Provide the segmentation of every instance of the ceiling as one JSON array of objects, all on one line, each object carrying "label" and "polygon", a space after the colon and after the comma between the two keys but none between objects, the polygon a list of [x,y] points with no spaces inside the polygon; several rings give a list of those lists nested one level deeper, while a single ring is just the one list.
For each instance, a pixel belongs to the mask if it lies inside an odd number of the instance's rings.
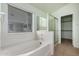
[{"label": "ceiling", "polygon": [[52,13],[56,11],[62,7],[68,4],[69,3],[30,3],[31,5],[45,12]]}]

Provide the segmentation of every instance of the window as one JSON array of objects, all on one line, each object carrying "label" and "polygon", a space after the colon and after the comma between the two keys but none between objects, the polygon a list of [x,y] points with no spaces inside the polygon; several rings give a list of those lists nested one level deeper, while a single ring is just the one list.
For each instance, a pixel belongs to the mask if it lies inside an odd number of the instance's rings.
[{"label": "window", "polygon": [[9,33],[14,32],[32,32],[32,13],[30,13],[25,11],[12,6],[8,5],[8,31]]},{"label": "window", "polygon": [[47,20],[45,18],[41,17],[40,16],[38,20],[37,18],[37,29],[40,30],[47,30]]}]

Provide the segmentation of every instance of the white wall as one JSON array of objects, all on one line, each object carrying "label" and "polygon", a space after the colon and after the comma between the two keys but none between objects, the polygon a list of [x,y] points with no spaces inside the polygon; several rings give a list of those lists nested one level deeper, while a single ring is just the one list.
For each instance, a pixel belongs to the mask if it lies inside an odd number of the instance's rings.
[{"label": "white wall", "polygon": [[[1,14],[0,16],[0,34],[1,32]],[[1,46],[1,33],[0,35],[0,48]],[[0,5],[0,13],[1,11],[1,3]]]},{"label": "white wall", "polygon": [[5,41],[6,40],[7,40],[8,35],[7,34],[8,30],[7,32],[8,28],[8,20],[7,22],[8,16],[8,12],[7,14],[8,11],[7,4],[3,3],[1,5],[1,12],[5,13],[4,14],[1,20],[2,21],[1,26],[2,26],[1,31],[1,47],[4,47]]},{"label": "white wall", "polygon": [[1,10],[1,2],[0,4],[0,12]]},{"label": "white wall", "polygon": [[[31,41],[33,41],[33,40],[38,40],[38,39],[36,39],[36,35],[35,35],[35,32],[26,32],[26,33],[8,33],[8,37],[7,37],[7,40],[5,40],[5,47],[7,47],[8,46],[9,47],[9,46],[14,46],[14,45],[21,44],[25,43],[28,44],[26,42],[29,42],[30,43]],[[30,41],[30,42],[29,41]],[[31,45],[31,44],[30,45]]]},{"label": "white wall", "polygon": [[1,14],[0,16],[0,49],[1,47]]},{"label": "white wall", "polygon": [[78,7],[79,9],[78,4],[69,4],[65,6],[54,13],[51,15],[53,15],[58,18],[59,22],[58,24],[59,24],[58,28],[59,32],[58,30],[59,36],[59,43],[61,43],[61,16],[70,15],[68,14],[73,14],[72,25],[73,29],[72,27],[72,34],[73,32],[72,36],[73,42],[73,46],[79,48],[79,41],[78,32],[77,28],[78,30],[77,24],[79,24],[78,21],[78,16],[79,18],[78,13]]},{"label": "white wall", "polygon": [[33,27],[33,32],[28,32],[29,33],[25,32],[27,33],[11,33],[13,34],[8,33],[8,9],[7,4],[2,4],[2,8],[1,6],[3,12],[7,13],[6,14],[6,18],[5,16],[4,22],[5,24],[4,25],[4,29],[3,27],[4,34],[2,35],[4,35],[2,39],[2,47],[6,47],[18,44],[19,43],[23,43],[23,42],[31,39],[32,41],[35,36],[34,37],[34,33],[32,33],[35,32],[37,28],[36,27],[36,22],[37,18],[36,20],[37,17],[35,17],[39,15],[40,16],[46,17],[46,14],[40,10],[39,10],[32,6],[28,4],[24,4],[16,3],[18,4],[14,3],[16,4],[9,4],[11,5],[24,10],[28,12],[32,12],[33,14]]}]

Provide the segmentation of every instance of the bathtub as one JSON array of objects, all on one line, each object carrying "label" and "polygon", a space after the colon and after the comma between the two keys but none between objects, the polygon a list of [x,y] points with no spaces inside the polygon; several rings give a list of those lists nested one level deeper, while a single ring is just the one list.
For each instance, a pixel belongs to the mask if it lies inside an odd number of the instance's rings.
[{"label": "bathtub", "polygon": [[[54,32],[50,32],[42,31],[38,31],[37,34],[39,36],[37,36],[39,40],[42,44],[40,44],[40,46],[33,50],[27,53],[21,54],[18,56],[47,56],[55,54],[54,53]],[[42,37],[42,41],[41,39]]]},{"label": "bathtub", "polygon": [[[40,39],[38,39],[38,36],[36,36],[37,34],[33,34],[31,33],[31,35],[30,36],[28,36],[29,38],[28,40],[26,38],[27,35],[26,34],[18,34],[18,36],[14,37],[14,34],[11,35],[10,33],[10,37],[8,39],[10,39],[10,40],[15,40],[17,38],[17,42],[18,42],[18,40],[20,40],[23,39],[24,41],[22,41],[20,43],[12,45],[15,42],[13,41],[13,43],[12,44],[10,42],[11,46],[7,47],[5,49],[0,50],[0,56],[2,55],[3,56],[5,55],[5,56],[48,56],[49,55],[49,52],[52,52],[53,53],[54,50],[53,50],[54,48],[51,47],[54,47],[54,44],[52,44],[52,41],[53,41],[53,33],[52,32],[45,32],[45,35],[44,36],[45,38],[43,38],[43,41],[41,42],[42,44],[40,44]],[[30,37],[30,36],[32,36]],[[16,34],[17,35],[17,34]],[[23,38],[24,38],[24,39]],[[45,39],[45,40],[44,40]],[[12,41],[11,41],[12,42]],[[8,44],[7,45],[8,45]],[[52,48],[52,49],[51,48]]]},{"label": "bathtub", "polygon": [[[50,45],[48,43],[44,44],[39,44],[41,43],[37,40],[34,40],[31,42],[28,41],[28,43],[29,44],[23,43],[19,45],[17,45],[13,47],[13,46],[9,48],[4,49],[0,51],[0,56],[47,56],[48,55],[50,50],[49,47]],[[27,45],[30,44],[29,46]]]},{"label": "bathtub", "polygon": [[50,49],[50,44],[48,43],[44,44],[45,45],[42,44],[37,48],[34,50],[30,51],[30,52],[18,55],[19,56],[48,56],[50,51],[49,47]]},{"label": "bathtub", "polygon": [[[38,40],[39,38],[39,42],[43,43],[41,44],[35,49],[27,53],[21,54],[18,56],[47,56],[55,54],[54,53],[54,32],[41,31],[37,31],[37,35],[36,33],[37,37]],[[41,39],[42,39],[42,40],[41,41]]]}]

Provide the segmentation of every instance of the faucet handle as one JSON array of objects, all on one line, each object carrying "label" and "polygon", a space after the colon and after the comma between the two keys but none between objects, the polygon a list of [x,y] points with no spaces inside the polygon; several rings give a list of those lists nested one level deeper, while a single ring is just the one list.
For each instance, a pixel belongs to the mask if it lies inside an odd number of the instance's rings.
[{"label": "faucet handle", "polygon": [[42,44],[42,42],[39,43]]}]

